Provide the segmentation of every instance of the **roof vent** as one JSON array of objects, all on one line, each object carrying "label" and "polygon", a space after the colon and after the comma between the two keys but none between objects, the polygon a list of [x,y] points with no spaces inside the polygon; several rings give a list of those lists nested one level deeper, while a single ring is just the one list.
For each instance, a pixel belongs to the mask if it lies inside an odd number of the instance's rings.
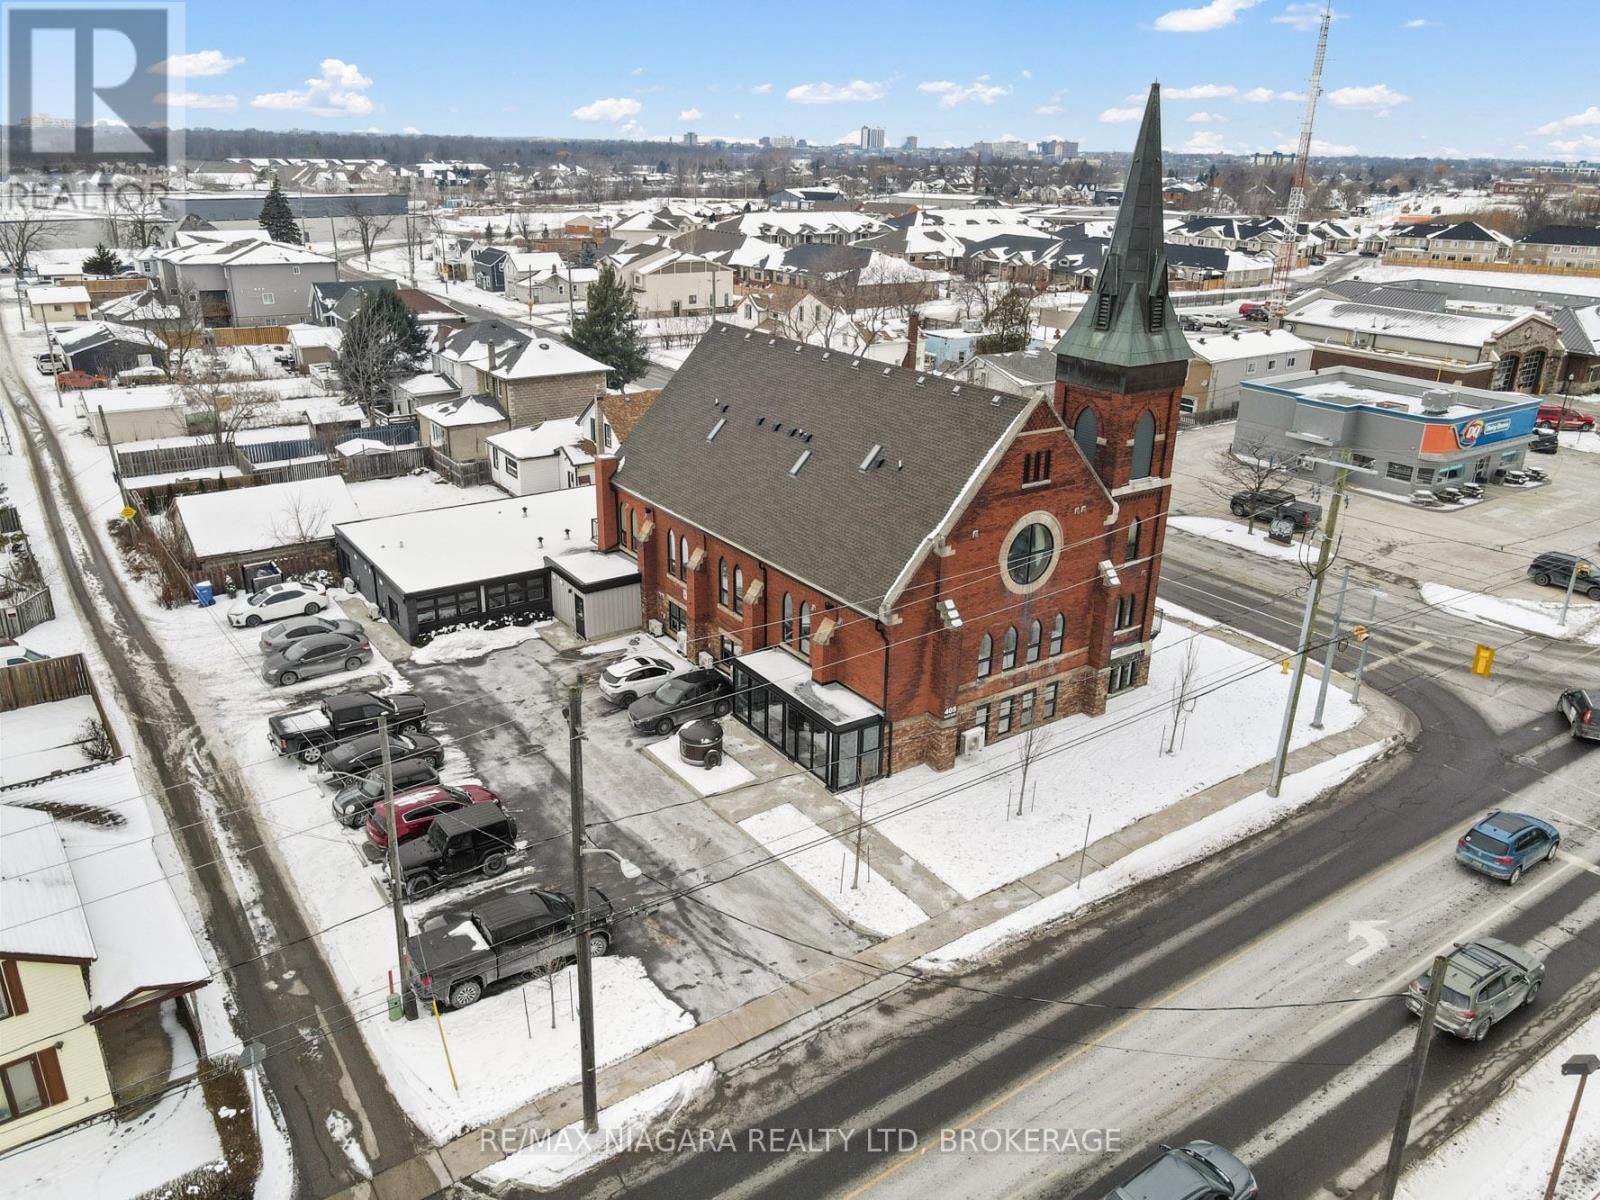
[{"label": "roof vent", "polygon": [[1420,405],[1422,413],[1429,415],[1442,415],[1448,411],[1453,397],[1449,391],[1435,388],[1424,391],[1420,398]]},{"label": "roof vent", "polygon": [[811,455],[811,451],[808,449],[801,452],[798,458],[788,472],[792,476],[797,476],[799,472]]},{"label": "roof vent", "polygon": [[796,427],[791,427],[788,436],[793,437],[798,435],[801,431]]},{"label": "roof vent", "polygon": [[919,387],[923,385],[925,378],[926,377],[922,375],[918,375],[915,380],[915,385]]},{"label": "roof vent", "polygon": [[959,395],[961,391],[961,386],[962,385],[958,384],[952,387],[952,395]]},{"label": "roof vent", "polygon": [[851,362],[850,369],[855,370],[859,368],[860,364],[860,360],[856,360]]},{"label": "roof vent", "polygon": [[990,402],[992,406],[997,407],[1001,405],[1002,401],[1000,395],[993,395]]},{"label": "roof vent", "polygon": [[776,346],[776,337],[769,339],[769,346]]},{"label": "roof vent", "polygon": [[860,464],[859,469],[865,471],[872,467],[879,456],[883,448],[881,444],[874,444],[871,448]]},{"label": "roof vent", "polygon": [[828,360],[831,356],[831,352],[826,350],[822,356],[823,360]]},{"label": "roof vent", "polygon": [[802,436],[802,440],[808,444],[812,441],[813,435],[811,432],[805,432]]},{"label": "roof vent", "polygon": [[750,340],[753,335],[752,332],[746,332],[744,336],[744,340]]},{"label": "roof vent", "polygon": [[893,370],[892,366],[885,366],[883,369],[883,374],[886,378],[891,375]]},{"label": "roof vent", "polygon": [[897,460],[896,467],[897,472],[903,470],[904,465],[903,460]]},{"label": "roof vent", "polygon": [[708,442],[713,440],[726,424],[726,418],[719,418],[711,429],[706,438]]},{"label": "roof vent", "polygon": [[757,419],[756,423],[758,427],[764,425],[765,421],[765,417],[760,415]]},{"label": "roof vent", "polygon": [[773,432],[781,432],[783,428],[783,425],[781,421],[775,421],[772,426]]},{"label": "roof vent", "polygon": [[549,350],[551,345],[547,342],[539,342],[539,349],[544,350]]}]

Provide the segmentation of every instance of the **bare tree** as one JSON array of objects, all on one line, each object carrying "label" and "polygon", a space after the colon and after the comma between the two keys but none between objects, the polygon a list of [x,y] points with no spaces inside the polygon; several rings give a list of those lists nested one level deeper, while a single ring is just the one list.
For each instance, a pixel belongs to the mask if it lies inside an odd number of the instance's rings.
[{"label": "bare tree", "polygon": [[274,393],[256,384],[231,378],[216,362],[209,362],[203,371],[193,372],[180,383],[180,394],[185,401],[190,427],[195,429],[198,436],[207,438],[219,447],[231,447],[239,430],[250,426],[276,399]]},{"label": "bare tree", "polygon": [[1217,477],[1206,482],[1217,495],[1227,500],[1236,516],[1248,517],[1248,528],[1252,533],[1260,504],[1255,501],[1263,494],[1279,489],[1288,481],[1297,456],[1286,454],[1261,436],[1236,441],[1231,447],[1219,449],[1213,458]]},{"label": "bare tree", "polygon": [[342,199],[338,209],[354,226],[363,254],[363,259],[370,262],[377,241],[391,226],[395,219],[393,215],[378,213],[370,198],[358,195],[350,195]]},{"label": "bare tree", "polygon": [[41,248],[45,240],[60,227],[61,223],[36,210],[23,208],[0,217],[0,260],[14,276],[19,277],[27,272],[32,255]]},{"label": "bare tree", "polygon": [[108,731],[97,717],[91,716],[85,719],[79,729],[76,741],[82,751],[91,762],[98,763],[110,762],[115,756],[115,747]]},{"label": "bare tree", "polygon": [[316,501],[299,491],[294,491],[280,510],[272,519],[272,532],[279,546],[299,546],[328,537],[327,517],[331,507],[329,503]]},{"label": "bare tree", "polygon": [[1190,637],[1186,644],[1185,656],[1178,668],[1178,672],[1173,684],[1171,699],[1172,724],[1165,753],[1171,754],[1175,753],[1180,730],[1198,703],[1198,696],[1194,694],[1197,682],[1199,651],[1198,638]]},{"label": "bare tree", "polygon": [[201,303],[196,294],[180,292],[170,300],[163,300],[155,290],[144,293],[148,299],[143,310],[145,327],[166,343],[164,366],[168,379],[179,381],[185,378],[185,369],[194,353],[203,346],[206,328]]},{"label": "bare tree", "polygon": [[1028,779],[1034,763],[1046,750],[1052,734],[1037,723],[1032,723],[1016,738],[1017,753],[1020,775],[1018,787],[1016,816],[1021,817],[1024,813],[1023,807],[1028,785]]},{"label": "bare tree", "polygon": [[976,319],[987,324],[992,310],[992,293],[981,264],[975,259],[961,259],[952,274],[949,290],[950,297],[956,301],[962,319]]}]

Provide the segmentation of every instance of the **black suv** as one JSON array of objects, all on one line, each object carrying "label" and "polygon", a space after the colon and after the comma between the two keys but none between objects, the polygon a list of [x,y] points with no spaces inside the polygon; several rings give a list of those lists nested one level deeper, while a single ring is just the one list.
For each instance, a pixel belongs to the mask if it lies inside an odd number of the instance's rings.
[{"label": "black suv", "polygon": [[1596,717],[1596,710],[1600,708],[1600,688],[1578,688],[1565,691],[1558,700],[1557,711],[1570,722],[1572,737],[1590,740],[1600,740],[1600,717]]},{"label": "black suv", "polygon": [[1294,502],[1296,498],[1295,494],[1286,490],[1276,489],[1264,489],[1254,492],[1246,490],[1235,493],[1230,500],[1230,510],[1235,517],[1242,518],[1254,517],[1258,519],[1270,519],[1281,506]]},{"label": "black suv", "polygon": [[1565,552],[1542,552],[1527,567],[1527,576],[1540,586],[1555,586],[1565,589],[1576,572],[1576,580],[1573,584],[1574,591],[1587,596],[1591,599],[1600,600],[1600,573],[1591,561]]},{"label": "black suv", "polygon": [[427,835],[401,844],[397,852],[403,892],[408,899],[415,899],[445,884],[471,875],[498,876],[505,871],[516,848],[516,822],[497,804],[483,803],[439,815],[430,825]]},{"label": "black suv", "polygon": [[732,683],[717,670],[708,668],[692,671],[669,681],[652,694],[634,701],[628,708],[630,721],[635,729],[642,733],[668,734],[689,721],[710,716],[723,717],[732,711]]}]

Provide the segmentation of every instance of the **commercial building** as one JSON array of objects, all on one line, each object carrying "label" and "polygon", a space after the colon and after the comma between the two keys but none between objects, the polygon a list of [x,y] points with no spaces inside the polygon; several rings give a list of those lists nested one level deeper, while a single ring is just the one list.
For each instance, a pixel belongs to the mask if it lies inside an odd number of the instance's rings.
[{"label": "commercial building", "polygon": [[1180,404],[1182,411],[1203,419],[1221,420],[1233,415],[1239,405],[1239,389],[1244,382],[1301,372],[1311,366],[1312,346],[1285,328],[1188,336],[1194,356],[1190,362]]},{"label": "commercial building", "polygon": [[1345,455],[1362,473],[1355,483],[1360,487],[1408,496],[1414,489],[1455,482],[1497,483],[1504,471],[1521,467],[1533,438],[1539,400],[1511,394],[1408,379],[1345,366],[1243,384],[1233,446],[1237,453],[1286,459],[1303,455],[1318,460],[1297,474],[1331,484]]},{"label": "commercial building", "polygon": [[881,127],[863,125],[860,130],[859,143],[861,148],[865,150],[883,150],[885,145],[885,130]]}]

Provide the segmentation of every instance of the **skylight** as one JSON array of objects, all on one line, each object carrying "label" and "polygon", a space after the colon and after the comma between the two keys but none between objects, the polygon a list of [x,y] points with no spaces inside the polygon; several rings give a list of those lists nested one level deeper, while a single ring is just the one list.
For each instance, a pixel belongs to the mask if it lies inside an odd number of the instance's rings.
[{"label": "skylight", "polygon": [[706,438],[708,442],[714,439],[727,423],[726,418],[719,418],[711,429]]},{"label": "skylight", "polygon": [[883,448],[881,444],[874,444],[869,451],[861,463],[859,469],[865,471],[872,467],[879,456]]},{"label": "skylight", "polygon": [[792,476],[796,476],[810,457],[812,452],[808,449],[802,451],[788,473]]}]

